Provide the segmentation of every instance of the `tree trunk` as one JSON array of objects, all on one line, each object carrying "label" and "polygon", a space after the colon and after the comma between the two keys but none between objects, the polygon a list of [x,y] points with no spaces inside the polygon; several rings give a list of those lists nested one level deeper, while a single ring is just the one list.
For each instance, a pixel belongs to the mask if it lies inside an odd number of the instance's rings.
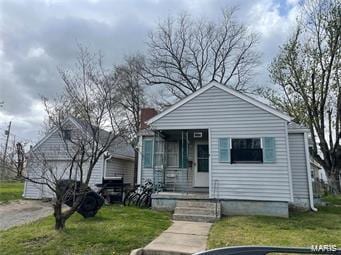
[{"label": "tree trunk", "polygon": [[54,207],[55,226],[55,230],[62,231],[65,227],[66,218],[64,216],[62,212],[62,205],[61,201],[57,199],[57,200],[54,205],[53,207]]},{"label": "tree trunk", "polygon": [[332,193],[335,194],[340,194],[341,192],[341,182],[339,174],[339,171],[334,171],[334,173],[330,175],[328,179],[329,179],[329,182],[332,189]]}]

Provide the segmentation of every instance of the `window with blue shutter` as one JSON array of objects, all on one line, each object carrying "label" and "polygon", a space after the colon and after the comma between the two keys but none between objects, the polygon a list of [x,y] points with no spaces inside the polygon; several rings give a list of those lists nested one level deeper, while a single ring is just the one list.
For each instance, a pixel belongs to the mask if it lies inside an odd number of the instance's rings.
[{"label": "window with blue shutter", "polygon": [[219,162],[230,162],[230,139],[228,138],[219,138]]},{"label": "window with blue shutter", "polygon": [[153,141],[151,140],[144,140],[143,143],[143,166],[146,168],[150,168],[152,167],[153,153]]},{"label": "window with blue shutter", "polygon": [[262,138],[263,150],[263,162],[266,163],[272,163],[276,161],[276,151],[275,138],[273,137],[264,137]]},{"label": "window with blue shutter", "polygon": [[179,167],[182,168],[187,168],[187,164],[188,160],[187,155],[187,143],[186,139],[183,139],[179,140]]}]

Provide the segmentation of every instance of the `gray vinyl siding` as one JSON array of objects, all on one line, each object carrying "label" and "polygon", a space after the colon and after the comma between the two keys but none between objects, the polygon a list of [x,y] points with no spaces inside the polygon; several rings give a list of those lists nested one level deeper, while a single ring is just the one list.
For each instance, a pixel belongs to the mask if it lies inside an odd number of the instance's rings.
[{"label": "gray vinyl siding", "polygon": [[289,133],[289,147],[291,164],[293,191],[294,200],[301,199],[305,199],[309,198],[308,178],[307,174],[306,157],[305,152],[304,133]]},{"label": "gray vinyl siding", "polygon": [[[290,189],[288,169],[288,164],[286,140],[286,121],[237,97],[230,94],[216,87],[212,87],[200,95],[159,119],[152,124],[152,129],[206,129],[210,129],[211,169],[210,197],[217,197],[223,199],[259,200],[276,201],[290,201]],[[240,164],[220,163],[218,157],[218,141],[219,137],[240,138],[274,137],[276,145],[276,162],[264,164]]]},{"label": "gray vinyl siding", "polygon": [[103,181],[104,162],[104,157],[102,156],[101,156],[95,166],[93,170],[90,178],[89,185],[91,188],[96,190],[97,189],[95,185],[97,184],[101,184]]},{"label": "gray vinyl siding", "polygon": [[[30,176],[38,177],[42,175],[42,170],[38,170],[42,167],[43,160],[46,160],[47,164],[54,167],[57,171],[63,169],[65,164],[70,161],[69,160],[68,154],[65,148],[65,144],[63,140],[57,131],[52,134],[36,148],[35,148],[34,152],[36,156],[35,157],[31,155],[28,161],[27,173]],[[45,185],[35,184],[27,180],[25,184],[24,197],[26,198],[39,199],[43,197],[52,197],[53,195],[50,189]],[[89,186],[93,189],[96,189],[95,183],[96,184],[102,183],[104,162],[103,155],[98,161],[94,168],[89,182]],[[83,168],[87,169],[86,162]],[[41,160],[41,162],[38,161],[37,158]],[[85,172],[84,176],[87,174]],[[68,178],[65,173],[66,178]]]},{"label": "gray vinyl siding", "polygon": [[133,161],[123,160],[124,159],[111,158],[111,159],[107,161],[107,163],[105,177],[123,177],[124,183],[133,185],[134,175],[134,163]]},{"label": "gray vinyl siding", "polygon": [[[24,198],[33,199],[37,199],[41,198],[42,194],[42,188],[43,188],[41,184],[30,182],[26,180],[25,183],[24,188],[24,192],[23,194]],[[35,178],[39,177],[39,172],[35,172],[34,170],[34,166],[32,161],[28,161],[26,169],[29,178]]]}]

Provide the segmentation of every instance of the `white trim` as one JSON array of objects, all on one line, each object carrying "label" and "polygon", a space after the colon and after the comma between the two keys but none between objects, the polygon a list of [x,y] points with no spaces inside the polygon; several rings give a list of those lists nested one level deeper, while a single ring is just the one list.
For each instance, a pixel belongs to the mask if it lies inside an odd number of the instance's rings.
[{"label": "white trim", "polygon": [[112,156],[110,157],[118,159],[127,160],[133,161],[136,159],[133,157],[131,157],[119,154],[112,154],[108,153]]},{"label": "white trim", "polygon": [[286,132],[285,133],[287,156],[288,170],[289,186],[291,202],[294,202],[293,189],[292,173],[291,166],[291,161],[290,154],[289,143],[288,128],[287,123],[284,123]]},{"label": "white trim", "polygon": [[213,197],[212,192],[212,185],[213,187],[212,180],[212,148],[211,143],[212,145],[211,140],[211,130],[209,127],[208,132],[208,138],[209,154],[209,198],[212,198]]},{"label": "white trim", "polygon": [[299,129],[295,129],[287,128],[288,131],[286,132],[291,133],[309,133],[310,131],[309,129],[303,128]]},{"label": "white trim", "polygon": [[[103,181],[106,171],[106,166],[105,162],[106,164],[105,160],[106,161],[104,157],[104,155],[101,155],[102,164],[104,165],[102,165],[101,178],[101,183],[103,183]],[[93,176],[92,173],[90,178]],[[96,165],[98,163],[97,161]]]},{"label": "white trim", "polygon": [[144,153],[143,145],[144,141],[152,141],[152,158],[151,167],[145,167],[143,163],[142,166],[145,169],[153,169],[154,163],[154,146],[155,140],[154,142],[154,137],[145,137],[147,138],[143,139],[142,145],[141,149],[142,147],[141,153],[142,151],[142,158]]},{"label": "white trim", "polygon": [[[32,149],[33,152],[36,149],[48,139],[57,131],[58,131],[58,127],[55,127],[51,129],[49,133],[42,138]],[[61,126],[65,125],[68,122],[66,121],[70,121],[84,133],[84,131],[83,129],[77,121],[72,117],[68,117],[62,122]],[[62,137],[59,138],[63,139]]]},{"label": "white trim", "polygon": [[142,136],[139,136],[138,146],[137,150],[138,148],[138,163],[137,180],[137,184],[140,185],[142,180]]},{"label": "white trim", "polygon": [[49,138],[58,130],[57,127],[55,127],[47,134],[34,146],[33,147],[31,150],[33,151],[39,147],[40,147],[41,143],[42,144]]},{"label": "white trim", "polygon": [[26,198],[26,192],[27,184],[27,180],[25,180],[24,185],[24,190],[22,196],[24,198]]},{"label": "white trim", "polygon": [[110,156],[106,159],[104,159],[103,167],[102,174],[102,179],[103,179],[107,178],[107,174],[106,176],[107,170],[107,161],[113,157],[111,156]]},{"label": "white trim", "polygon": [[[210,148],[209,141],[202,140],[198,140],[194,142],[194,159],[195,165],[193,171],[194,169],[193,175],[193,179],[192,184],[194,188],[210,188],[211,185],[210,184]],[[208,175],[209,179],[208,182],[208,186],[202,186],[196,185],[196,174],[198,174],[198,157],[197,153],[198,151],[197,146],[199,145],[208,145],[209,149],[209,158],[208,156],[209,164]]]},{"label": "white trim", "polygon": [[317,210],[314,206],[313,196],[312,183],[311,177],[310,160],[310,155],[308,145],[308,137],[307,133],[304,133],[305,152],[306,162],[307,176],[309,195],[310,206],[311,210],[316,212]]},{"label": "white trim", "polygon": [[256,106],[257,107],[262,109],[276,116],[289,122],[291,121],[291,119],[288,115],[284,114],[269,106],[253,98],[248,96],[228,87],[221,84],[215,81],[213,81],[208,84],[200,89],[176,103],[164,111],[150,119],[146,122],[149,126],[150,125],[157,120],[161,118],[170,113],[179,107],[190,101],[204,92],[213,87],[216,87],[225,91],[226,92],[239,98]]}]

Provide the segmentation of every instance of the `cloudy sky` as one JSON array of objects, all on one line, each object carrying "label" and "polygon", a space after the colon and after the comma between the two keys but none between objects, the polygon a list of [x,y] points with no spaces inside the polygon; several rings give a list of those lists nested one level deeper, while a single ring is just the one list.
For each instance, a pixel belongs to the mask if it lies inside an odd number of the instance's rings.
[{"label": "cloudy sky", "polygon": [[220,14],[221,8],[239,6],[238,19],[260,35],[259,49],[262,54],[262,60],[261,72],[254,78],[260,83],[269,84],[267,68],[271,60],[278,52],[278,48],[290,35],[294,26],[298,8],[298,0],[163,0],[74,0],[70,1],[58,0],[0,0],[0,101],[5,103],[0,109],[0,144],[3,140],[5,127],[12,121],[12,130],[18,139],[27,139],[34,142],[38,139],[44,117],[44,112],[40,100],[41,95],[52,97],[59,93],[63,87],[56,68],[71,65],[77,52],[77,42],[87,45],[92,50],[101,50],[108,66],[119,63],[124,56],[136,52],[143,52],[145,48],[146,35],[154,28],[158,21],[170,15],[185,11],[194,15],[212,18]]}]

